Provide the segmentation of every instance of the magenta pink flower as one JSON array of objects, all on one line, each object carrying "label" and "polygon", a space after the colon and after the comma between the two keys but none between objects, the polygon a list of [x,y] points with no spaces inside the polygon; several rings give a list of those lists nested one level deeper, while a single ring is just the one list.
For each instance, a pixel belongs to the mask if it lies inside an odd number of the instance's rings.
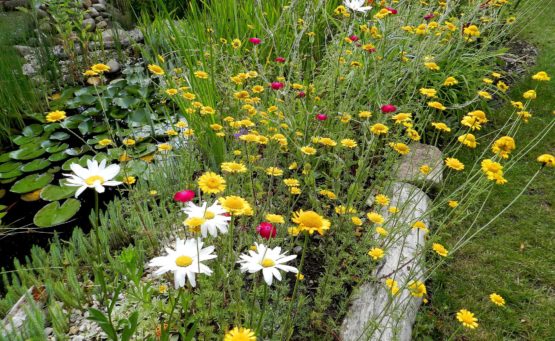
[{"label": "magenta pink flower", "polygon": [[390,7],[386,7],[386,8],[390,13],[394,15],[398,13],[398,12],[397,10]]},{"label": "magenta pink flower", "polygon": [[272,82],[271,85],[270,85],[273,90],[279,90],[283,88],[284,87],[284,83],[280,82]]},{"label": "magenta pink flower", "polygon": [[276,228],[270,223],[268,222],[262,222],[257,226],[256,230],[260,236],[266,239],[269,239],[276,236],[277,232]]},{"label": "magenta pink flower", "polygon": [[182,191],[176,192],[174,195],[174,200],[183,203],[191,201],[195,196],[195,192],[192,190],[184,190]]},{"label": "magenta pink flower", "polygon": [[303,91],[299,91],[297,95],[297,97],[302,98],[304,98],[306,95],[307,94]]},{"label": "magenta pink flower", "polygon": [[425,14],[424,19],[428,21],[433,18],[434,18],[435,15],[432,13],[430,13],[426,15]]},{"label": "magenta pink flower", "polygon": [[261,43],[262,42],[260,38],[252,37],[253,38],[249,38],[249,42],[250,42],[255,45],[257,45]]},{"label": "magenta pink flower", "polygon": [[358,41],[359,40],[358,36],[354,35],[351,35],[350,37],[349,35],[349,39],[354,42]]},{"label": "magenta pink flower", "polygon": [[326,118],[328,118],[326,114],[320,113],[319,112],[316,116],[316,119],[320,121],[324,121],[328,119]]},{"label": "magenta pink flower", "polygon": [[276,57],[275,60],[275,62],[280,63],[285,63],[286,61],[287,60],[283,57]]},{"label": "magenta pink flower", "polygon": [[397,110],[396,106],[395,106],[391,104],[386,104],[381,107],[381,111],[384,113],[392,113],[396,111]]}]

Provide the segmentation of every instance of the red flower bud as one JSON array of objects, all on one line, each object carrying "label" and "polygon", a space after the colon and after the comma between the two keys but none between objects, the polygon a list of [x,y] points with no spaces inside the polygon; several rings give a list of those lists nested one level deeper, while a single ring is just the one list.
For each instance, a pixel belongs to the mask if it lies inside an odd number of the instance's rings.
[{"label": "red flower bud", "polygon": [[328,119],[326,118],[328,118],[326,114],[320,113],[319,112],[316,116],[316,119],[320,121],[324,121]]},{"label": "red flower bud", "polygon": [[396,106],[395,106],[391,104],[386,104],[381,107],[381,111],[384,113],[392,113],[396,111],[397,110]]},{"label": "red flower bud", "polygon": [[192,200],[195,196],[195,192],[191,190],[184,190],[182,191],[176,192],[174,195],[174,200],[179,202],[183,202],[184,203]]},{"label": "red flower bud", "polygon": [[397,10],[390,7],[386,7],[386,8],[390,13],[394,15],[398,13],[398,12]]},{"label": "red flower bud", "polygon": [[283,57],[276,57],[275,60],[275,62],[280,63],[285,63],[286,59]]},{"label": "red flower bud", "polygon": [[302,98],[306,96],[306,93],[302,91],[299,91],[297,95],[297,97]]},{"label": "red flower bud", "polygon": [[271,223],[267,222],[262,222],[257,226],[256,230],[260,236],[266,239],[269,239],[276,236],[277,231],[276,229]]},{"label": "red flower bud", "polygon": [[284,83],[280,82],[272,82],[271,84],[271,88],[274,90],[278,90],[283,88],[284,87]]}]

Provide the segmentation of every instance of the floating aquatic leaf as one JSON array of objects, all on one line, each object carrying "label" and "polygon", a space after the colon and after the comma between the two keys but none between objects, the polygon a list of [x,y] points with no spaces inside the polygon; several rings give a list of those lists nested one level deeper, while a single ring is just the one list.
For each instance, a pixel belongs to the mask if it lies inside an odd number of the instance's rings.
[{"label": "floating aquatic leaf", "polygon": [[46,151],[38,145],[26,145],[18,150],[12,151],[9,156],[13,159],[20,160],[29,160],[34,159],[44,154]]},{"label": "floating aquatic leaf", "polygon": [[32,174],[25,177],[18,181],[11,187],[10,191],[16,193],[23,194],[21,193],[26,193],[42,188],[51,182],[54,178],[53,174],[47,173],[42,174]]},{"label": "floating aquatic leaf", "polygon": [[41,227],[49,227],[59,225],[66,222],[70,219],[79,211],[81,204],[78,200],[72,198],[65,200],[61,206],[59,201],[52,202],[41,208],[35,215],[33,221],[36,226]]},{"label": "floating aquatic leaf", "polygon": [[74,195],[78,187],[70,186],[57,186],[51,184],[43,188],[40,194],[41,199],[48,201],[55,201],[68,198]]},{"label": "floating aquatic leaf", "polygon": [[32,172],[36,171],[41,170],[49,166],[50,166],[51,162],[45,159],[36,159],[20,167],[21,172]]}]

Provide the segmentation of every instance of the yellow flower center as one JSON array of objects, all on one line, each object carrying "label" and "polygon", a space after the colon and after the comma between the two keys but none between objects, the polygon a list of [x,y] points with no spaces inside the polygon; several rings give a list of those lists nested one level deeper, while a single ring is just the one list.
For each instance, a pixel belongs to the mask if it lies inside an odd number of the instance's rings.
[{"label": "yellow flower center", "polygon": [[309,212],[304,212],[299,216],[299,220],[300,224],[308,228],[318,228],[322,226],[322,220],[321,216],[316,213],[312,211],[307,211]]},{"label": "yellow flower center", "polygon": [[185,256],[180,256],[176,258],[175,263],[177,266],[182,267],[186,267],[192,264],[193,261],[191,257]]},{"label": "yellow flower center", "polygon": [[266,258],[264,258],[261,263],[262,266],[266,268],[271,267],[275,265],[275,263],[272,259]]},{"label": "yellow flower center", "polygon": [[240,198],[234,197],[230,197],[225,200],[225,206],[230,210],[241,210],[244,208],[244,204],[242,200]]},{"label": "yellow flower center", "polygon": [[85,178],[85,183],[90,186],[91,186],[97,181],[99,181],[101,185],[102,184],[105,182],[104,178],[98,175],[95,175],[91,176],[86,179]]},{"label": "yellow flower center", "polygon": [[185,224],[190,227],[197,227],[202,225],[205,221],[205,219],[200,217],[191,217],[185,221]]},{"label": "yellow flower center", "polygon": [[212,212],[207,210],[204,214],[204,219],[209,220],[214,218],[215,216],[216,215]]}]

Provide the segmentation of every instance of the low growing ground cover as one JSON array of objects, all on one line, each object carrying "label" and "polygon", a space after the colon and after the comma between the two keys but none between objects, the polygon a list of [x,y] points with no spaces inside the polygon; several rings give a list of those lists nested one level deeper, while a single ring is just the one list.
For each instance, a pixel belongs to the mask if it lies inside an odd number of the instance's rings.
[{"label": "low growing ground cover", "polygon": [[[490,225],[476,219],[452,239],[452,226],[471,220],[483,211],[480,201],[513,183],[509,175],[520,158],[530,155],[535,178],[553,170],[555,158],[541,148],[533,149],[555,124],[550,120],[522,143],[517,136],[523,125],[536,119],[532,111],[550,79],[550,72],[538,70],[524,87],[510,90],[509,78],[497,63],[516,22],[527,17],[502,1],[371,4],[322,0],[287,2],[223,1],[200,5],[192,3],[184,17],[176,21],[160,2],[156,17],[144,17],[141,26],[145,42],[141,52],[144,63],[125,66],[121,77],[109,76],[110,66],[100,61],[83,72],[87,86],[59,92],[50,103],[50,112],[34,115],[38,122],[19,139],[47,149],[58,129],[83,146],[47,154],[78,157],[85,152],[91,156],[60,165],[62,171],[46,173],[64,206],[71,206],[88,193],[94,198],[89,235],[76,228],[69,242],[55,237],[48,251],[34,247],[24,266],[16,262],[14,271],[2,273],[7,291],[0,302],[2,316],[32,285],[35,289],[28,308],[29,318],[18,329],[7,323],[0,339],[43,338],[46,325],[59,340],[81,332],[74,316],[81,312],[100,329],[90,339],[102,335],[112,339],[272,339],[337,339],[355,289],[368,280],[379,283],[390,292],[391,302],[401,291],[410,293],[410,300],[429,300],[425,280],[452,260],[469,240]],[[419,144],[437,145],[445,155],[439,164],[418,164],[419,172],[424,176],[440,166],[449,185],[432,193],[425,182],[419,187],[434,194],[433,206],[423,215],[434,223],[430,226],[419,220],[397,225],[399,207],[390,206],[390,192],[400,160]],[[401,281],[393,272],[387,279],[373,275],[398,237],[416,230],[427,238],[417,258],[427,260],[428,270]],[[471,307],[453,306],[446,314],[459,326],[452,336],[480,327]],[[25,195],[24,185],[34,184],[29,192],[44,197],[45,189],[34,181],[16,182],[9,190]],[[56,210],[48,210],[34,222],[65,222]],[[490,101],[511,103],[506,115],[495,114]],[[43,150],[29,147],[6,154],[8,159]],[[375,330],[383,316],[379,316],[360,332]],[[98,205],[107,194],[117,194],[111,202]],[[518,188],[530,188],[528,182],[518,184]]]}]

